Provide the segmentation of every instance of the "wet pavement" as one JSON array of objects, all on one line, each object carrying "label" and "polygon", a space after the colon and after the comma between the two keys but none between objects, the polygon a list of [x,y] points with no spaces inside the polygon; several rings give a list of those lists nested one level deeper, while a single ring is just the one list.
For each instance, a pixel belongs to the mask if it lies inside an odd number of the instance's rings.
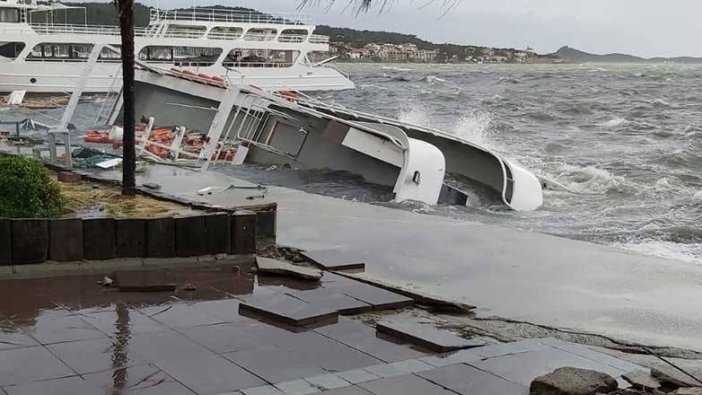
[{"label": "wet pavement", "polygon": [[[368,278],[458,302],[479,306],[480,316],[496,316],[580,332],[604,335],[621,341],[702,351],[702,322],[695,304],[680,302],[697,299],[702,295],[699,284],[702,273],[702,266],[632,253],[604,246],[525,231],[452,219],[321,196],[283,187],[268,187],[262,200],[247,200],[247,189],[232,189],[201,195],[196,191],[209,187],[221,189],[230,185],[249,187],[256,185],[218,172],[200,173],[185,169],[158,165],[139,176],[139,183],[156,182],[162,185],[161,192],[192,200],[225,207],[272,202],[278,203],[278,243],[307,250],[342,250],[348,256],[364,261]],[[118,180],[118,171],[103,174]]]},{"label": "wet pavement", "polygon": [[[312,326],[287,326],[262,317],[241,315],[241,305],[255,300],[265,308],[278,308],[276,300],[286,299],[285,303],[308,303],[294,296],[307,294],[344,295],[349,290],[360,296],[365,284],[327,272],[320,282],[258,276],[251,269],[251,263],[222,263],[158,270],[139,275],[133,270],[129,276],[176,284],[175,292],[120,292],[117,287],[104,287],[97,284],[107,273],[32,279],[0,279],[0,388],[7,394],[178,394],[294,395],[315,393],[388,395],[399,394],[527,394],[530,379],[566,364],[595,369],[619,376],[640,367],[585,347],[548,339],[478,347],[447,354],[432,353],[400,338],[378,334],[373,326],[350,317],[340,316],[333,322],[317,322]],[[341,311],[342,307],[318,304],[312,300],[307,308]],[[387,302],[371,306],[377,309],[391,307]],[[376,299],[382,293],[370,292]]]}]

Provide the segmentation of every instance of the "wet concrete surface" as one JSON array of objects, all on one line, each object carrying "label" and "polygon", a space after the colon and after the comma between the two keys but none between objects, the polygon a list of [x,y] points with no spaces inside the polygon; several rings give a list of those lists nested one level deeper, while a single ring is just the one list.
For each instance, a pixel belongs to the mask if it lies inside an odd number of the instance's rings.
[{"label": "wet concrete surface", "polygon": [[[275,301],[283,297],[307,303],[293,296],[310,292],[324,292],[328,295],[340,294],[354,285],[355,281],[327,272],[319,282],[255,276],[250,263],[223,263],[204,266],[161,268],[138,277],[160,282],[166,280],[176,285],[175,292],[124,292],[97,284],[107,273],[44,278],[0,280],[0,387],[6,394],[283,394],[292,395],[313,393],[390,395],[397,394],[459,394],[528,393],[524,382],[529,376],[563,363],[585,366],[620,375],[640,367],[613,357],[553,339],[484,347],[468,350],[469,354],[436,354],[399,339],[378,335],[374,327],[352,318],[340,317],[334,322],[296,329],[240,314],[241,305],[248,300]],[[533,366],[524,374],[520,361]]]},{"label": "wet concrete surface", "polygon": [[[473,223],[316,195],[281,187],[268,187],[263,202],[278,202],[278,243],[307,250],[326,250],[341,249],[362,258],[366,265],[365,276],[431,295],[481,307],[476,312],[482,316],[496,316],[576,331],[604,335],[621,341],[702,351],[702,320],[694,304],[681,302],[702,297],[699,281],[702,276],[702,266],[637,254],[594,244],[497,226]],[[256,185],[218,172],[201,173],[167,166],[152,166],[147,173],[140,175],[139,182],[156,182],[161,184],[163,193],[226,207],[235,206],[246,200],[246,189],[231,189],[201,196],[196,191],[208,187],[224,187],[229,185],[252,186]],[[110,177],[119,178],[117,171]]]}]

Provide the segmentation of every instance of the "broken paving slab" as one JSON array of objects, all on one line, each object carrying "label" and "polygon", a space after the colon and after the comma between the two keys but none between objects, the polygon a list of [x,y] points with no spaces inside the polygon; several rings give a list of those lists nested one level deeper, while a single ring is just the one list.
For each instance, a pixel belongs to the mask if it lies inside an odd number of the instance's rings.
[{"label": "broken paving slab", "polygon": [[162,271],[115,271],[114,278],[120,292],[174,292],[177,286],[171,281],[166,273]]},{"label": "broken paving slab", "polygon": [[376,328],[377,332],[414,344],[432,351],[441,353],[470,348],[484,346],[485,342],[479,340],[467,339],[457,335],[449,331],[436,328],[432,324],[387,322],[377,323]]},{"label": "broken paving slab", "polygon": [[326,270],[335,270],[339,271],[348,270],[365,270],[365,264],[364,260],[346,251],[339,249],[334,250],[305,251],[300,254],[309,261],[321,267]]},{"label": "broken paving slab", "polygon": [[301,300],[285,294],[272,294],[242,298],[242,302],[239,305],[239,312],[241,315],[258,316],[288,325],[296,327],[307,326],[318,326],[332,324],[338,322],[338,313],[335,309],[318,306]]},{"label": "broken paving slab", "polygon": [[413,299],[387,290],[362,283],[356,283],[338,288],[338,292],[366,303],[372,306],[374,310],[398,309],[410,306],[414,303]]},{"label": "broken paving slab", "polygon": [[314,268],[299,266],[275,259],[257,256],[256,259],[257,266],[260,273],[290,276],[306,280],[318,281],[322,278],[323,274],[321,270]]},{"label": "broken paving slab", "polygon": [[354,315],[370,311],[374,308],[369,304],[355,298],[346,295],[333,288],[318,288],[312,290],[289,292],[290,295],[314,305],[337,310],[340,315]]}]

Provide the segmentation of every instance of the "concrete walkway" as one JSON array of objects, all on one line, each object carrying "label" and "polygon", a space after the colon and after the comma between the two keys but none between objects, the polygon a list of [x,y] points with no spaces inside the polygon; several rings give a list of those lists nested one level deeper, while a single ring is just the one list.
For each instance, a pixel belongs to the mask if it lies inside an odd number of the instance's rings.
[{"label": "concrete walkway", "polygon": [[[621,340],[639,342],[649,345],[671,346],[702,351],[702,318],[698,302],[702,296],[702,266],[641,255],[583,242],[489,225],[470,223],[321,196],[281,187],[269,187],[265,200],[278,202],[278,244],[308,249],[326,249],[340,247],[363,255],[367,261],[366,275],[431,294],[479,306],[479,315],[496,316],[609,336]],[[241,205],[242,192],[230,191],[200,196],[195,191],[208,186],[251,185],[215,171],[202,174],[167,166],[155,166],[147,173],[139,176],[138,182],[156,182],[162,185],[162,192],[225,206]]]}]

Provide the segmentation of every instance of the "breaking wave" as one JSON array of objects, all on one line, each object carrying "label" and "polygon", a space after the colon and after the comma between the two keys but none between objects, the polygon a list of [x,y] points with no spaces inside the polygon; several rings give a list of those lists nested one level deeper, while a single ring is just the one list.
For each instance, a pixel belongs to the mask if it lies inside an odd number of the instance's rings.
[{"label": "breaking wave", "polygon": [[580,194],[594,194],[596,195],[605,194],[611,191],[622,192],[626,184],[625,179],[620,176],[615,176],[606,170],[597,168],[593,166],[580,167],[566,164],[559,168],[560,172],[553,177],[556,181],[564,186],[571,191]]}]

